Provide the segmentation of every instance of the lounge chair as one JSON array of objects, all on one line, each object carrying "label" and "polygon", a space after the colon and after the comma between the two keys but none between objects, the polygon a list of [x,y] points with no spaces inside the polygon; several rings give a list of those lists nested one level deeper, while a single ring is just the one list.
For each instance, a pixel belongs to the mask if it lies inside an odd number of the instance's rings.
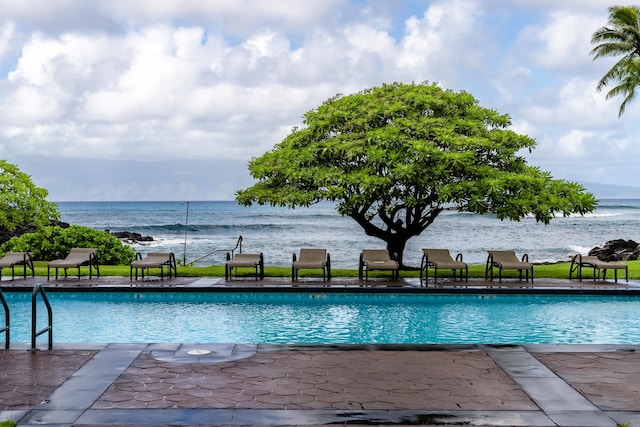
[{"label": "lounge chair", "polygon": [[628,265],[621,262],[611,261],[603,261],[595,256],[585,256],[578,254],[572,257],[569,278],[571,280],[574,273],[581,282],[583,277],[582,268],[589,268],[593,270],[593,280],[599,279],[601,270],[603,280],[606,280],[606,274],[607,270],[614,270],[614,276],[616,284],[618,279],[617,274],[617,270],[625,270],[625,279],[628,283]]},{"label": "lounge chair", "polygon": [[323,281],[331,280],[331,272],[330,255],[326,249],[314,248],[301,248],[300,251],[299,259],[297,258],[295,253],[293,254],[292,271],[292,281],[298,280],[299,269],[322,269]]},{"label": "lounge chair", "polygon": [[13,281],[15,277],[15,266],[22,265],[23,267],[23,276],[26,280],[27,274],[27,269],[31,269],[32,277],[34,277],[34,269],[33,264],[32,257],[31,253],[27,252],[7,252],[0,260],[0,281],[2,268],[11,268],[12,276]]},{"label": "lounge chair", "polygon": [[135,279],[138,280],[138,270],[141,269],[141,278],[144,279],[145,273],[145,269],[149,274],[149,269],[154,268],[160,269],[160,276],[162,281],[165,276],[165,267],[168,271],[168,278],[177,277],[177,265],[174,254],[175,253],[151,252],[143,259],[141,253],[136,253],[136,258],[130,265],[130,280],[133,280],[134,272],[135,269]]},{"label": "lounge chair", "polygon": [[225,280],[229,280],[234,270],[237,276],[237,268],[253,268],[255,272],[255,276],[256,280],[264,278],[264,258],[262,253],[253,254],[247,253],[240,253],[236,254],[232,257],[230,253],[227,253],[225,267]]},{"label": "lounge chair", "polygon": [[363,273],[365,276],[365,280],[368,280],[368,272],[374,270],[387,270],[392,272],[392,280],[397,280],[399,277],[399,264],[396,260],[391,258],[388,251],[385,249],[363,249],[360,255],[359,266],[359,279],[363,280]]},{"label": "lounge chair", "polygon": [[528,254],[524,254],[520,261],[517,257],[514,251],[488,251],[489,255],[488,256],[485,273],[485,279],[490,278],[492,281],[494,275],[493,271],[494,267],[499,269],[499,282],[501,282],[503,270],[517,270],[519,273],[519,279],[522,280],[523,272],[526,272],[526,281],[529,281],[529,272],[531,272],[531,282],[533,283],[534,278],[533,269],[533,264],[529,263]]},{"label": "lounge chair", "polygon": [[456,280],[457,272],[459,272],[460,281],[462,280],[464,271],[465,281],[468,281],[468,265],[463,262],[463,258],[461,253],[457,253],[455,260],[452,257],[448,249],[432,249],[422,248],[423,254],[421,263],[420,276],[421,284],[424,272],[425,283],[428,279],[428,271],[429,267],[433,267],[434,271],[434,283],[437,282],[438,269],[452,270],[453,274],[453,279]]},{"label": "lounge chair", "polygon": [[58,268],[64,268],[64,277],[67,278],[67,268],[77,268],[78,276],[80,280],[81,266],[89,266],[89,278],[92,278],[94,269],[95,269],[97,278],[100,276],[96,248],[72,248],[67,256],[63,259],[57,259],[48,263],[47,272],[47,281],[50,277],[50,271],[53,267],[55,270],[55,278],[58,279]]}]

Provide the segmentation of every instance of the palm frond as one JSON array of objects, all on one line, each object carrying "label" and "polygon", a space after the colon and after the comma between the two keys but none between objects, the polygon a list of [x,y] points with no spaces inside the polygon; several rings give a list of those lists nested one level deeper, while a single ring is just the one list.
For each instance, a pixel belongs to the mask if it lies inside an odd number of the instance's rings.
[{"label": "palm frond", "polygon": [[606,96],[606,100],[619,95],[624,95],[625,98],[620,107],[619,116],[623,114],[626,107],[636,96],[636,89],[640,84],[640,6],[614,6],[609,8],[609,16],[608,25],[597,30],[592,34],[591,42],[596,45],[590,52],[594,60],[599,58],[623,56],[605,73],[596,86],[598,91],[613,82],[618,83],[610,89]]}]

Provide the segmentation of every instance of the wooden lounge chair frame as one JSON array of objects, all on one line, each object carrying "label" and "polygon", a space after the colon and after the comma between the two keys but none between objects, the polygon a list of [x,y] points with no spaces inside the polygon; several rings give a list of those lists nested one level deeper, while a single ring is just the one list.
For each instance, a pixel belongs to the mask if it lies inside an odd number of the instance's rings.
[{"label": "wooden lounge chair frame", "polygon": [[50,272],[51,268],[55,268],[55,278],[58,279],[58,268],[64,268],[64,278],[67,279],[67,270],[70,268],[77,268],[78,279],[80,279],[81,267],[84,266],[89,266],[89,278],[93,278],[93,271],[95,268],[96,276],[100,277],[99,267],[96,248],[72,248],[67,256],[63,259],[57,259],[49,262],[47,268],[47,280],[50,280]]},{"label": "wooden lounge chair frame", "polygon": [[463,261],[463,257],[461,253],[457,253],[455,260],[452,257],[448,249],[438,249],[422,248],[423,254],[421,262],[420,275],[421,284],[423,279],[423,271],[425,283],[428,281],[428,273],[429,267],[432,267],[434,271],[434,283],[437,283],[437,275],[439,269],[452,270],[453,274],[453,280],[455,281],[459,273],[459,280],[462,281],[464,271],[464,278],[468,283],[468,265]]},{"label": "wooden lounge chair frame", "polygon": [[592,269],[593,273],[593,280],[595,281],[600,278],[600,272],[602,272],[602,279],[606,281],[606,276],[607,270],[613,270],[615,283],[618,281],[618,270],[625,270],[625,279],[628,283],[628,265],[621,262],[611,261],[603,261],[595,256],[585,256],[578,254],[572,257],[570,269],[569,278],[571,280],[574,273],[581,282],[583,278],[583,269],[586,268]]},{"label": "wooden lounge chair frame", "polygon": [[384,270],[391,271],[392,277],[394,281],[399,279],[399,265],[396,254],[393,255],[393,258],[389,256],[389,252],[385,249],[365,249],[360,253],[359,262],[359,280],[363,281],[363,275],[365,280],[368,280],[368,272],[375,270]]},{"label": "wooden lounge chair frame", "polygon": [[330,281],[331,279],[331,268],[330,255],[326,249],[316,248],[300,248],[299,260],[294,252],[292,259],[292,270],[291,277],[292,281],[298,281],[299,270],[304,269],[321,269],[323,276],[323,282]]},{"label": "wooden lounge chair frame", "polygon": [[533,284],[534,277],[533,268],[533,264],[529,262],[528,254],[524,254],[519,261],[514,251],[489,251],[485,272],[485,280],[488,279],[493,280],[494,275],[493,271],[494,267],[499,269],[499,281],[501,284],[503,270],[517,270],[519,273],[519,279],[522,280],[523,272],[526,272],[526,281],[529,281],[529,272],[531,272],[531,281]]},{"label": "wooden lounge chair frame", "polygon": [[225,267],[225,280],[229,280],[234,272],[237,278],[237,275],[238,268],[253,268],[255,272],[255,276],[256,280],[264,278],[264,260],[263,253],[241,253],[235,254],[232,258],[231,253],[227,252]]},{"label": "wooden lounge chair frame", "polygon": [[31,252],[6,252],[4,256],[0,260],[0,281],[1,279],[1,272],[3,268],[11,268],[12,280],[14,280],[15,276],[15,267],[21,265],[23,266],[23,278],[27,278],[27,269],[31,269],[31,276],[35,277],[32,256]]},{"label": "wooden lounge chair frame", "polygon": [[135,280],[138,280],[138,270],[141,269],[141,279],[144,279],[146,269],[148,277],[149,273],[149,269],[155,268],[160,270],[160,274],[161,280],[164,280],[165,274],[165,267],[168,271],[167,278],[177,277],[177,265],[174,253],[162,252],[149,252],[143,260],[141,253],[136,253],[136,258],[130,265],[130,280],[133,280],[135,269]]}]

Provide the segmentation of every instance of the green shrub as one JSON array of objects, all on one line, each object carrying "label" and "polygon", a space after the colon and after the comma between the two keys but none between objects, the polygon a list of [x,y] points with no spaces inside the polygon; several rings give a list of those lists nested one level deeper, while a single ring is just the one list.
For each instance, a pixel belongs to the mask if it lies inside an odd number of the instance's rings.
[{"label": "green shrub", "polygon": [[31,252],[34,260],[49,261],[58,258],[57,254],[67,255],[71,248],[98,248],[97,256],[100,264],[109,265],[123,265],[128,264],[135,258],[135,250],[118,239],[104,231],[100,231],[89,227],[72,225],[67,228],[55,226],[44,227],[42,231],[22,235],[11,239],[0,246],[0,253],[4,254],[8,251],[26,251]]}]

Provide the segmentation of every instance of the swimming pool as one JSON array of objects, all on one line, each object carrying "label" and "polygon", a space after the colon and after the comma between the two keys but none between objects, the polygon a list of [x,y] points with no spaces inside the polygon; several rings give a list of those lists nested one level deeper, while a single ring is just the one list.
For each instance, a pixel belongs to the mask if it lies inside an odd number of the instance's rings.
[{"label": "swimming pool", "polygon": [[[605,296],[410,294],[269,293],[108,292],[48,292],[48,297],[53,309],[54,328],[53,333],[54,342],[123,342],[247,343],[302,344],[376,343],[381,344],[473,343],[512,344],[539,343],[565,343],[628,344],[640,342],[640,297]],[[30,342],[31,320],[31,293],[10,292],[5,294],[11,313],[11,342]],[[43,304],[38,302],[38,328],[46,326],[46,311]]]}]

